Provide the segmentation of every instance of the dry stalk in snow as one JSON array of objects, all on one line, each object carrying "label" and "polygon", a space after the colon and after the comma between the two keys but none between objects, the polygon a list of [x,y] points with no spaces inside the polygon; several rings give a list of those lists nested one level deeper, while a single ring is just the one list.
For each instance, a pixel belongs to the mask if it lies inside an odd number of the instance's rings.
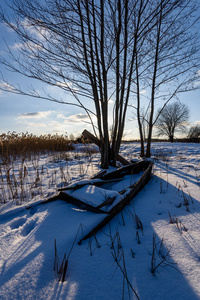
[{"label": "dry stalk in snow", "polygon": [[82,230],[82,225],[81,223],[77,231],[76,235],[69,252],[67,257],[65,252],[62,262],[61,263],[60,265],[58,254],[56,242],[56,237],[55,240],[54,244],[55,250],[54,265],[54,269],[56,276],[58,280],[64,282],[65,280],[68,264],[69,258],[74,246],[78,236],[80,229]]},{"label": "dry stalk in snow", "polygon": [[171,225],[172,224],[176,224],[177,227],[179,232],[180,232],[181,235],[184,230],[186,233],[187,229],[179,219],[174,214],[173,218],[170,213],[171,212],[168,212],[170,220]]},{"label": "dry stalk in snow", "polygon": [[[169,255],[171,248],[169,249],[167,249],[165,245],[164,244],[164,240],[163,238],[157,242],[156,239],[156,235],[154,232],[153,237],[153,246],[151,256],[151,272],[154,276],[159,267],[171,267],[178,271],[179,273],[178,269],[177,269],[172,265],[176,264],[168,260],[169,259]],[[166,248],[166,250],[164,249]]]},{"label": "dry stalk in snow", "polygon": [[[124,299],[124,288],[125,282],[126,280],[128,290],[129,298],[130,300],[131,298],[130,289],[132,290],[136,298],[136,299],[140,300],[140,299],[136,291],[133,287],[130,281],[129,280],[126,268],[125,258],[123,248],[122,251],[120,258],[117,256],[115,251],[111,252],[111,253],[113,257],[115,262],[119,268],[123,275],[123,294],[122,299]],[[122,257],[122,265],[121,267],[120,263]]]}]

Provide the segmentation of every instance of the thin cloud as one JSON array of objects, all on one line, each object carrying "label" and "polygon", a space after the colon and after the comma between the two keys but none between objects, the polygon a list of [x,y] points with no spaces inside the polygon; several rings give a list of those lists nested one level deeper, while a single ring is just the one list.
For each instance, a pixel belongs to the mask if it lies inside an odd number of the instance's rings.
[{"label": "thin cloud", "polygon": [[33,48],[35,50],[42,50],[42,47],[38,44],[33,43],[33,42],[28,41],[24,43],[15,43],[11,46],[9,47],[14,50],[24,49],[29,50],[30,48],[32,52]]},{"label": "thin cloud", "polygon": [[146,94],[148,92],[146,91],[148,90],[144,89],[140,91],[140,94]]},{"label": "thin cloud", "polygon": [[197,76],[200,76],[200,68],[197,72]]},{"label": "thin cloud", "polygon": [[32,26],[30,22],[26,17],[23,21],[21,21],[22,26],[33,36],[35,36],[38,40],[43,41],[46,39],[44,38],[48,36],[48,31],[45,27],[39,26]]},{"label": "thin cloud", "polygon": [[200,125],[200,120],[198,120],[194,122],[194,125]]},{"label": "thin cloud", "polygon": [[65,119],[65,123],[77,123],[81,121],[87,122],[91,121],[90,120],[87,114],[83,114],[82,113],[78,114],[72,115],[68,117]]},{"label": "thin cloud", "polygon": [[59,119],[65,119],[67,118],[63,115],[65,114],[58,114],[57,117]]},{"label": "thin cloud", "polygon": [[10,47],[15,50],[15,49],[19,49],[23,48],[24,44],[25,43],[16,43],[16,42]]},{"label": "thin cloud", "polygon": [[3,83],[0,83],[0,89],[4,91],[8,91],[11,92],[15,90],[15,88],[11,85],[5,82],[1,82]]},{"label": "thin cloud", "polygon": [[54,112],[52,111],[40,111],[38,112],[33,112],[20,114],[17,118],[17,120],[30,119],[39,119],[46,118],[52,114]]},{"label": "thin cloud", "polygon": [[72,92],[76,93],[79,89],[70,82],[68,81],[64,82],[58,81],[56,82],[56,86],[66,90],[74,91]]},{"label": "thin cloud", "polygon": [[200,86],[200,80],[196,80],[198,81],[194,82],[194,88],[199,88]]}]

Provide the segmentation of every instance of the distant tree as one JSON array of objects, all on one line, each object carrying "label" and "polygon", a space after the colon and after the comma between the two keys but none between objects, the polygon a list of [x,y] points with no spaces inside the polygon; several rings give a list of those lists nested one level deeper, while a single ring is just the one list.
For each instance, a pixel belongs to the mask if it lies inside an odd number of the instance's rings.
[{"label": "distant tree", "polygon": [[191,141],[195,141],[199,139],[200,139],[200,125],[195,125],[197,126],[192,126],[189,131],[188,133],[188,137]]},{"label": "distant tree", "polygon": [[168,137],[170,142],[174,142],[174,137],[175,131],[178,131],[185,132],[187,122],[189,118],[189,110],[188,106],[177,101],[173,103],[166,105],[164,109],[160,112],[160,109],[158,112],[159,116],[156,123],[157,132],[157,136],[166,136]]}]

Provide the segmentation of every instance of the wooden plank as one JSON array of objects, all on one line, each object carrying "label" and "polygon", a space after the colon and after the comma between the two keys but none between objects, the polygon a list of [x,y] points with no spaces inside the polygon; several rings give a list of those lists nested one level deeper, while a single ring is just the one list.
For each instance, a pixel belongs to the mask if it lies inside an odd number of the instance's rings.
[{"label": "wooden plank", "polygon": [[[85,129],[82,133],[82,135],[93,143],[94,143],[98,146],[100,147],[100,140],[97,138],[95,136]],[[117,158],[117,160],[123,164],[124,165],[128,165],[131,163],[128,161],[120,155],[118,153]]]},{"label": "wooden plank", "polygon": [[112,172],[106,174],[99,178],[102,180],[114,180],[115,178],[119,178],[124,176],[126,175],[137,174],[142,171],[145,171],[147,168],[149,164],[149,162],[147,161],[138,161],[138,162],[130,164],[130,165],[122,167]]},{"label": "wooden plank", "polygon": [[106,174],[107,170],[102,170],[96,174],[92,177],[90,178],[92,179],[96,179],[101,177]]},{"label": "wooden plank", "polygon": [[65,191],[74,190],[74,191],[83,187],[87,185],[93,185],[99,187],[100,187],[105,184],[114,183],[115,183],[122,180],[124,178],[118,178],[120,176],[118,176],[115,178],[113,178],[109,180],[109,179],[104,180],[100,178],[99,179],[101,180],[97,181],[88,181],[84,183],[80,183],[80,184],[78,183],[75,185],[70,186],[63,188],[58,189],[58,191]]},{"label": "wooden plank", "polygon": [[46,204],[57,200],[61,200],[76,206],[82,209],[82,210],[86,210],[94,213],[101,214],[108,214],[108,212],[106,212],[100,209],[102,207],[95,207],[82,201],[71,196],[63,192],[60,192],[60,193],[56,195],[38,203],[34,203],[27,206],[26,209],[32,209],[40,205]]},{"label": "wooden plank", "polygon": [[79,246],[82,242],[82,241],[87,239],[93,236],[94,235],[112,220],[118,213],[122,211],[125,206],[138,194],[147,183],[150,179],[151,175],[151,172],[153,164],[152,162],[149,162],[149,165],[143,175],[138,181],[138,182],[133,185],[130,192],[122,201],[117,204],[109,211],[109,215],[104,218],[100,223],[87,234],[78,242]]},{"label": "wooden plank", "polygon": [[63,192],[60,192],[59,197],[60,200],[63,200],[82,209],[82,210],[86,210],[94,213],[101,214],[109,214],[106,212],[101,210],[100,208],[92,206],[92,205],[86,203]]},{"label": "wooden plank", "polygon": [[96,144],[96,145],[100,147],[100,140],[88,131],[85,129],[82,133],[82,135],[86,138],[91,142]]}]

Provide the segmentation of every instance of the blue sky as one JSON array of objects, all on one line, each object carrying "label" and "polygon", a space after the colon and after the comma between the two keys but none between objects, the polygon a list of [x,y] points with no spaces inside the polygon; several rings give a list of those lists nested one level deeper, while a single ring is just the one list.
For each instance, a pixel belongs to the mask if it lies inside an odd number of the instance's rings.
[{"label": "blue sky", "polygon": [[[84,111],[77,107],[50,102],[50,101],[33,98],[27,96],[17,95],[0,91],[0,103],[1,107],[0,114],[0,134],[14,131],[19,133],[23,132],[27,132],[39,135],[42,134],[56,134],[73,134],[78,135],[86,128],[92,130],[90,125],[87,122],[89,121]],[[180,101],[188,105],[190,110],[190,125],[200,124],[200,90],[190,92],[181,94],[179,96]],[[16,41],[13,32],[2,24],[0,24],[0,55],[6,56],[4,40],[2,39],[5,38],[7,43],[14,51],[17,46],[17,38]],[[125,133],[127,139],[133,139],[138,138],[137,122],[133,120],[134,116],[133,115],[134,111],[132,108],[128,108],[127,120],[126,124]],[[13,83],[19,83],[23,87],[33,83],[15,73],[10,72],[1,65],[0,69],[4,76],[6,78]],[[58,95],[64,99],[70,100],[70,95],[67,95],[58,89],[49,86],[45,86],[38,82],[34,82],[33,85],[36,89],[41,91],[44,86],[48,93]],[[162,105],[158,103],[156,108],[158,108]],[[134,104],[131,100],[130,103]]]}]

